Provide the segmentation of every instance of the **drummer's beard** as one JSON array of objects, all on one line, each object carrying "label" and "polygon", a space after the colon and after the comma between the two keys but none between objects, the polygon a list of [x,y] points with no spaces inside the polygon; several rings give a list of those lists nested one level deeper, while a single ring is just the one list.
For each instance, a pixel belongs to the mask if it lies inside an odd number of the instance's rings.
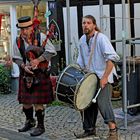
[{"label": "drummer's beard", "polygon": [[90,31],[88,28],[84,28],[86,29],[83,29],[83,33],[86,35],[87,35],[91,32]]},{"label": "drummer's beard", "polygon": [[89,29],[87,28],[83,30],[83,33],[89,38],[93,36],[95,32],[95,30],[93,29]]},{"label": "drummer's beard", "polygon": [[83,30],[83,32],[86,36],[90,36],[92,34],[93,30],[94,29],[90,29],[86,28]]}]

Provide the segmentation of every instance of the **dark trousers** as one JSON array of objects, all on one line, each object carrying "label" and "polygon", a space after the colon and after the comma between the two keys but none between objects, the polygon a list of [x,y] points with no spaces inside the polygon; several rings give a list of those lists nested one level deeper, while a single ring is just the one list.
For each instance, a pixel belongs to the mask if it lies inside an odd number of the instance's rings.
[{"label": "dark trousers", "polygon": [[98,108],[96,102],[95,104],[91,104],[91,106],[86,109],[82,112],[81,113],[83,121],[83,128],[85,131],[92,130],[95,128],[95,124],[97,119],[98,112]]},{"label": "dark trousers", "polygon": [[97,119],[98,112],[98,108],[103,118],[105,123],[108,124],[108,122],[115,122],[115,118],[112,106],[111,99],[112,89],[110,84],[107,84],[105,88],[100,92],[98,97],[97,98],[97,103],[92,103],[91,106],[90,106],[82,112],[81,113],[83,120],[83,129],[86,130],[93,130],[95,128]]}]

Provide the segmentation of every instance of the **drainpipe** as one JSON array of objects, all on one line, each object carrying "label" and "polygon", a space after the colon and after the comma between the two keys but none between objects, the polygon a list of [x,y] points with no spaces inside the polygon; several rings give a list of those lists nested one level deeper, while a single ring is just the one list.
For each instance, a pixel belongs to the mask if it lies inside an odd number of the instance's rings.
[{"label": "drainpipe", "polygon": [[10,44],[11,42],[10,47],[11,45],[10,53],[12,57],[13,54],[13,45],[15,40],[17,36],[17,26],[16,28],[17,19],[16,10],[16,6],[15,5],[11,5],[10,8],[10,17],[11,31],[11,40]]},{"label": "drainpipe", "polygon": [[68,0],[66,0],[66,5],[67,9],[66,7],[67,13],[67,43],[68,47],[67,45],[68,49],[67,48],[68,52],[67,55],[68,53],[67,64],[69,64],[71,63],[71,36],[70,23],[70,1]]}]

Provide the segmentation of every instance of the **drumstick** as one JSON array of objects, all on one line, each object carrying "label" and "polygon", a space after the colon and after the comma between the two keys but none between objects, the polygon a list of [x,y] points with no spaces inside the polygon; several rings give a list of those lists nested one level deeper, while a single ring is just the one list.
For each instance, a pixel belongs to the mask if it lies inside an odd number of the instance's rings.
[{"label": "drumstick", "polygon": [[93,103],[96,103],[96,99],[98,96],[101,90],[101,89],[100,87],[96,95],[92,100]]}]

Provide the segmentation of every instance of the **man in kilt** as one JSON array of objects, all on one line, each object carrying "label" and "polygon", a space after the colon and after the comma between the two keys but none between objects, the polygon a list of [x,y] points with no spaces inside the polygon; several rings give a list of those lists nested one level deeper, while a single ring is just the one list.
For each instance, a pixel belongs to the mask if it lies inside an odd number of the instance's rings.
[{"label": "man in kilt", "polygon": [[[20,29],[20,34],[15,41],[13,48],[13,59],[18,65],[20,69],[19,87],[18,100],[20,104],[23,104],[23,112],[25,113],[26,119],[25,126],[24,124],[23,128],[19,129],[19,132],[25,132],[29,130],[33,127],[35,127],[31,133],[29,134],[32,136],[38,136],[45,132],[44,121],[44,117],[45,113],[43,104],[47,104],[52,102],[53,98],[53,94],[52,85],[48,71],[48,67],[51,57],[55,56],[56,52],[54,47],[48,38],[45,47],[42,47],[43,41],[46,40],[46,35],[40,32],[35,33],[34,28],[33,22],[29,16],[25,16],[18,19],[18,22],[16,26]],[[35,109],[35,115],[37,118],[37,125],[36,127],[36,122],[33,116],[34,112]]]}]

